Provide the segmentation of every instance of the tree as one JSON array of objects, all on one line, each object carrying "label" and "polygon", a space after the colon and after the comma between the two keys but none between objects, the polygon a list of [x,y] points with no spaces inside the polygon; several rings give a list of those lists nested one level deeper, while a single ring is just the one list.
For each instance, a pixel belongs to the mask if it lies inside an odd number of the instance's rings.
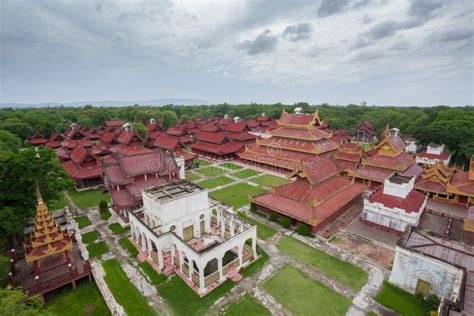
[{"label": "tree", "polygon": [[277,219],[276,214],[273,212],[269,212],[267,216],[268,220],[272,221],[276,221]]},{"label": "tree", "polygon": [[108,210],[108,205],[107,201],[103,200],[101,200],[99,204],[99,208],[100,212],[103,212]]},{"label": "tree", "polygon": [[20,138],[9,132],[4,130],[0,130],[0,151],[6,151],[17,152],[21,145],[21,141]]},{"label": "tree", "polygon": [[146,140],[148,132],[144,124],[140,122],[134,122],[133,124],[132,122],[133,129],[142,139]]},{"label": "tree", "polygon": [[175,127],[177,123],[177,117],[176,113],[170,110],[167,110],[162,113],[162,127],[165,132],[169,127]]},{"label": "tree", "polygon": [[304,223],[301,223],[297,226],[296,231],[297,233],[304,236],[308,236],[310,232],[309,231],[309,227],[308,225]]},{"label": "tree", "polygon": [[32,131],[32,127],[28,124],[17,119],[9,119],[4,123],[0,125],[0,129],[6,130],[7,131],[17,136],[21,139],[22,144],[27,140]]},{"label": "tree", "polygon": [[16,154],[12,154],[4,161],[0,163],[0,169],[2,172],[0,180],[0,205],[2,205],[0,221],[0,238],[6,236],[21,235],[27,220],[34,216],[36,203],[35,180],[39,182],[43,200],[48,201],[59,199],[61,194],[67,187],[71,183],[66,173],[57,159],[55,151],[42,145],[41,147],[31,148],[26,149]]},{"label": "tree", "polygon": [[39,316],[52,316],[55,315],[43,307],[38,296],[29,297],[20,290],[8,288],[0,288],[0,315],[32,316],[38,315]]},{"label": "tree", "polygon": [[187,121],[191,120],[191,116],[188,114],[184,114],[180,116],[180,120],[183,121]]},{"label": "tree", "polygon": [[279,223],[282,226],[286,228],[289,228],[291,224],[292,220],[289,218],[285,216],[284,216],[280,218]]}]

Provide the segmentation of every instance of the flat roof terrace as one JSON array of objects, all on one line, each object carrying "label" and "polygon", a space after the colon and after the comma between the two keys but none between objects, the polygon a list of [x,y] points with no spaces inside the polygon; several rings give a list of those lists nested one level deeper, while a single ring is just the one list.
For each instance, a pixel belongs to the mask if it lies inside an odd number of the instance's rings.
[{"label": "flat roof terrace", "polygon": [[177,199],[192,194],[204,191],[205,189],[198,185],[184,180],[180,180],[149,188],[148,188],[143,191],[154,199],[161,202],[165,202]]},{"label": "flat roof terrace", "polygon": [[412,176],[406,176],[396,173],[389,178],[389,180],[390,182],[398,184],[403,184],[407,183],[411,180]]}]

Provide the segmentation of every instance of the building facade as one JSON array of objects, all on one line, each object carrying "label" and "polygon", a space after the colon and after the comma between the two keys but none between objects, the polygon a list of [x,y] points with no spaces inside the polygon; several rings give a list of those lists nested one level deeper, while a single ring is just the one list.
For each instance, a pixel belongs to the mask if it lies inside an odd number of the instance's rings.
[{"label": "building facade", "polygon": [[444,151],[445,146],[442,144],[430,144],[425,151],[418,153],[416,159],[416,163],[423,166],[431,166],[441,161],[444,165],[448,166],[450,162],[451,155]]}]

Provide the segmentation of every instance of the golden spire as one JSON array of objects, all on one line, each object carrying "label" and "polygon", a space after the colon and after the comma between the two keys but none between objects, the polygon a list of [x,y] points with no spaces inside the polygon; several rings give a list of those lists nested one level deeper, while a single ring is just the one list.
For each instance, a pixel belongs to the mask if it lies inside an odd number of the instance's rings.
[{"label": "golden spire", "polygon": [[386,127],[383,134],[386,138],[387,137],[389,136],[389,125],[387,122]]}]

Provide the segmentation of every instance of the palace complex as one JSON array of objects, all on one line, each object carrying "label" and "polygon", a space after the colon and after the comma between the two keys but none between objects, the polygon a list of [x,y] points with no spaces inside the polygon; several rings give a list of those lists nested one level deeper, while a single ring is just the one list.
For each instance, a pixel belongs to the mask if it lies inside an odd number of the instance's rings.
[{"label": "palace complex", "polygon": [[185,181],[176,181],[148,188],[142,191],[143,198],[143,208],[130,212],[129,218],[133,242],[139,247],[141,259],[147,260],[161,272],[168,275],[174,272],[186,282],[198,295],[203,296],[207,294],[229,278],[236,281],[242,278],[238,271],[257,258],[257,227],[238,218],[232,211],[217,205],[210,205],[207,191],[198,185]]}]

